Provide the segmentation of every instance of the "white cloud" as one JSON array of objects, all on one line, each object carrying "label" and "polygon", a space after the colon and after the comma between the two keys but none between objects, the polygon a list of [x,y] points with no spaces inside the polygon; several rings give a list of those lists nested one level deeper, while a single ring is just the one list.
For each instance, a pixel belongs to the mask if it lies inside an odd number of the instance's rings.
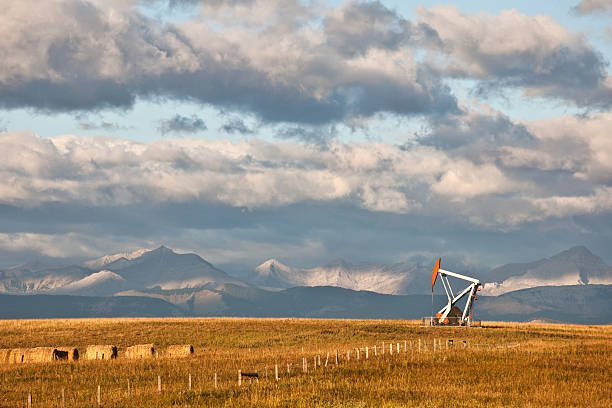
[{"label": "white cloud", "polygon": [[10,252],[29,252],[34,251],[49,257],[61,258],[89,256],[99,256],[101,249],[107,249],[110,247],[109,242],[87,235],[74,233],[58,234],[30,233],[21,232],[17,233],[0,233],[0,250]]},{"label": "white cloud", "polygon": [[430,54],[430,68],[451,76],[474,78],[480,80],[478,87],[485,92],[489,88],[517,87],[523,89],[526,96],[541,96],[566,99],[574,102],[580,106],[610,107],[612,99],[612,87],[608,78],[606,61],[589,43],[583,35],[572,32],[547,15],[530,16],[515,10],[503,10],[498,14],[479,13],[467,14],[452,6],[438,6],[428,9],[421,6],[417,10],[420,20],[436,30],[443,44],[438,51]]},{"label": "white cloud", "polygon": [[[527,124],[532,133],[537,136],[541,144],[540,151],[544,164],[549,164],[557,163],[557,168],[571,170],[577,179],[585,180],[595,183],[612,183],[612,144],[610,140],[610,130],[612,126],[612,113],[603,113],[589,117],[577,117],[564,115],[556,118],[537,120]],[[534,160],[533,166],[538,166],[538,160]]]},{"label": "white cloud", "polygon": [[550,216],[555,217],[565,217],[577,215],[607,213],[611,212],[612,206],[612,188],[608,187],[601,187],[596,189],[595,193],[591,195],[579,196],[555,196],[536,199],[535,203],[541,210],[544,217]]},{"label": "white cloud", "polygon": [[[155,19],[148,18],[129,2],[86,0],[82,1],[58,0],[43,2],[26,0],[9,2],[0,16],[0,54],[7,56],[0,61],[0,103],[8,107],[30,107],[58,111],[83,110],[132,105],[136,97],[167,97],[204,103],[227,109],[249,111],[265,121],[276,122],[329,123],[382,112],[393,112],[406,115],[448,111],[456,108],[454,98],[435,76],[421,69],[404,42],[384,40],[390,35],[377,19],[382,15],[386,21],[406,22],[393,12],[378,4],[352,14],[365,32],[376,31],[382,38],[366,46],[359,44],[367,54],[343,55],[319,21],[336,11],[297,1],[206,2],[201,5],[201,16],[180,24],[163,24]],[[360,4],[349,2],[341,10],[358,9]]]},{"label": "white cloud", "polygon": [[[8,159],[0,163],[0,203],[21,206],[36,206],[54,202],[83,204],[98,207],[153,203],[161,205],[194,202],[253,209],[282,207],[306,202],[345,203],[374,212],[431,215],[452,213],[473,223],[490,227],[519,225],[526,222],[574,214],[602,213],[609,210],[604,192],[612,173],[609,159],[612,149],[606,141],[609,118],[606,113],[588,119],[567,117],[524,124],[536,138],[510,138],[482,160],[467,149],[449,150],[416,144],[401,147],[381,142],[350,143],[330,142],[328,149],[299,143],[253,140],[234,143],[223,140],[173,139],[144,143],[112,138],[86,137],[70,135],[46,138],[25,132],[8,132],[0,134],[0,147]],[[555,170],[569,175],[574,184],[557,181]],[[529,172],[517,173],[517,168],[528,168]],[[587,146],[578,151],[573,146]]]}]

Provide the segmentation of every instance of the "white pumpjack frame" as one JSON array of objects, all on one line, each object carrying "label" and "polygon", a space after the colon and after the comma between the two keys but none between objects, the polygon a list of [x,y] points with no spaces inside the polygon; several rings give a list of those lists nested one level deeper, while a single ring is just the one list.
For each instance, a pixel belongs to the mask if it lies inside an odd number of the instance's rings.
[{"label": "white pumpjack frame", "polygon": [[[444,324],[447,317],[453,306],[465,296],[468,295],[467,301],[459,324],[461,325],[465,324],[467,318],[470,317],[476,295],[476,293],[481,285],[481,282],[477,279],[450,271],[439,268],[440,259],[437,260],[436,266],[433,272],[432,283],[432,293],[433,291],[433,286],[438,275],[439,275],[447,295],[448,301],[447,305],[442,308],[436,315],[439,324]],[[447,276],[449,276],[470,282],[469,285],[455,296]]]}]

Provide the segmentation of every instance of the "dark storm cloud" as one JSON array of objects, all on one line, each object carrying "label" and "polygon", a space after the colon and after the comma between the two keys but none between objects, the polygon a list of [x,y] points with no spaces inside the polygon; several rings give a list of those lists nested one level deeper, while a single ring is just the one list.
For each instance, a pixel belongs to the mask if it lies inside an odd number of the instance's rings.
[{"label": "dark storm cloud", "polygon": [[208,129],[203,120],[195,115],[188,117],[177,114],[173,118],[161,120],[157,130],[163,135],[166,135],[170,133],[175,134],[193,134],[202,132]]}]

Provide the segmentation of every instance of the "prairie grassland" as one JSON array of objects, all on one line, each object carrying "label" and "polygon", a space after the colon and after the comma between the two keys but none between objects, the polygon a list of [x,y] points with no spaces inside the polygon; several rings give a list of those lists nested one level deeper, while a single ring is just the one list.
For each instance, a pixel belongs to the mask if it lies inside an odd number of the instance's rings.
[{"label": "prairie grassland", "polygon": [[[119,347],[119,359],[111,361],[87,361],[18,365],[0,364],[0,407],[26,406],[30,392],[34,407],[62,407],[61,390],[65,390],[66,406],[97,406],[97,386],[101,391],[101,402],[103,407],[383,407],[564,406],[608,407],[612,405],[612,326],[545,325],[509,323],[486,323],[484,328],[423,328],[415,321],[275,319],[195,318],[191,319],[89,319],[0,321],[0,348],[47,346],[75,346],[83,353],[87,344],[112,344]],[[127,345],[153,343],[160,349],[172,344],[194,344],[195,356],[181,359],[156,359],[133,361],[123,359]],[[245,372],[259,372],[259,381],[245,378],[240,387],[237,382],[239,368]],[[279,366],[280,381],[274,379],[274,364]],[[303,357],[308,361],[308,373],[302,372]],[[158,375],[162,383],[162,391],[158,393]],[[455,340],[451,347],[445,347],[448,339]],[[192,390],[188,389],[189,374],[192,378]],[[336,349],[341,359],[335,364]],[[320,354],[321,366],[314,364]],[[380,350],[385,341],[385,354]],[[393,355],[388,349],[393,343]],[[348,361],[347,350],[352,351]]]}]

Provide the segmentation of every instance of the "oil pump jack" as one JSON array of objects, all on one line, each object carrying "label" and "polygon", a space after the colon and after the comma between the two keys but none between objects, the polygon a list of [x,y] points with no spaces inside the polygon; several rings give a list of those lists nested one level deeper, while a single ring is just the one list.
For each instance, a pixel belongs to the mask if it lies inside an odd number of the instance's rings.
[{"label": "oil pump jack", "polygon": [[[442,325],[463,325],[470,324],[473,306],[476,299],[476,292],[480,290],[481,284],[479,280],[468,276],[445,270],[440,268],[441,259],[439,257],[435,264],[432,274],[432,297],[435,283],[439,275],[448,299],[448,303],[436,314],[436,320],[431,323]],[[455,295],[448,279],[449,276],[469,282],[467,287]],[[463,312],[455,305],[465,296],[467,296],[467,300]]]}]

